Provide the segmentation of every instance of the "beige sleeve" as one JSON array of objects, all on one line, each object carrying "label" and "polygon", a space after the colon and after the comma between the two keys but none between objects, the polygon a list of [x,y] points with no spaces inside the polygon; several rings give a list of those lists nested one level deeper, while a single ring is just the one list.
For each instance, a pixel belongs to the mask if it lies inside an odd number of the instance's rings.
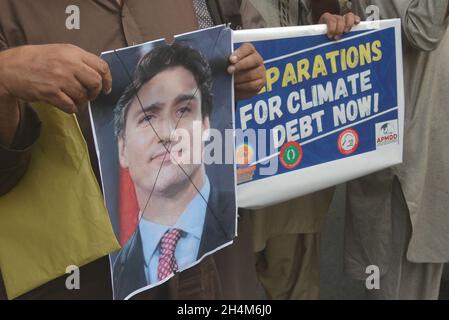
[{"label": "beige sleeve", "polygon": [[409,2],[409,4],[402,19],[404,32],[411,45],[420,50],[425,51],[431,51],[436,49],[447,32],[449,21],[446,14],[449,0],[435,0],[431,1],[425,0],[414,0]]},{"label": "beige sleeve", "polygon": [[379,0],[360,0],[356,1],[352,1],[352,8],[355,13],[367,19],[366,9],[372,5],[379,7],[380,19],[388,19],[399,18],[401,19],[404,38],[409,44],[418,50],[425,51],[431,51],[436,49],[447,32],[449,23],[449,19],[446,14],[449,0],[393,0],[389,1]]}]

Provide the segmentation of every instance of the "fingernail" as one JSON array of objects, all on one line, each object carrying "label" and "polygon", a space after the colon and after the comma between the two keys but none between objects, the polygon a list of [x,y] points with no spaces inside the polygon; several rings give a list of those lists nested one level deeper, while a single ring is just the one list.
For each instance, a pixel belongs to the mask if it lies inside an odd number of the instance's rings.
[{"label": "fingernail", "polygon": [[233,73],[235,72],[235,67],[233,66],[229,66],[228,69],[228,73],[232,74]]},{"label": "fingernail", "polygon": [[233,54],[230,58],[230,61],[233,63],[237,63],[238,61],[238,57],[234,55]]},{"label": "fingernail", "polygon": [[112,87],[110,87],[106,92],[105,94],[108,95],[112,92]]}]

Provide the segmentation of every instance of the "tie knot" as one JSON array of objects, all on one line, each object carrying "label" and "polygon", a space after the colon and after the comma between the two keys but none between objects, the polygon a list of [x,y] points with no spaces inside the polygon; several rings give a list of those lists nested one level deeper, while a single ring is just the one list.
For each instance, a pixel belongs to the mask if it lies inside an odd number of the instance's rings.
[{"label": "tie knot", "polygon": [[[161,240],[161,245],[160,243],[162,253],[174,253],[177,243],[182,235],[182,231],[178,229],[171,229],[165,233]],[[166,251],[166,252],[163,251],[167,250]]]}]

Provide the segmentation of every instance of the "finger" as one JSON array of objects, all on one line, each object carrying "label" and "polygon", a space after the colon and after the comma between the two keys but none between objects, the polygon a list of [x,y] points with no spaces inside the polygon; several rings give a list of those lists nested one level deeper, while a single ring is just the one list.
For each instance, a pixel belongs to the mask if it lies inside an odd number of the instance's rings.
[{"label": "finger", "polygon": [[259,66],[256,68],[252,69],[245,72],[240,72],[236,74],[234,80],[236,84],[244,83],[249,82],[256,80],[260,78],[264,79],[266,71],[264,67],[263,66]]},{"label": "finger", "polygon": [[335,37],[337,28],[337,22],[336,18],[332,16],[333,17],[329,17],[326,22],[328,31],[327,30],[327,35],[329,39],[333,39]]},{"label": "finger", "polygon": [[235,85],[236,96],[238,96],[242,94],[243,93],[247,93],[252,95],[249,97],[252,97],[261,91],[265,84],[265,81],[262,79],[257,79],[252,81]]},{"label": "finger", "polygon": [[83,64],[75,73],[76,78],[83,86],[87,91],[89,101],[94,100],[102,90],[102,79],[98,72],[97,72],[86,64]]},{"label": "finger", "polygon": [[90,53],[84,51],[82,61],[92,68],[93,69],[98,72],[102,79],[102,89],[103,93],[108,94],[111,92],[112,88],[112,76],[108,65],[105,61],[98,57]]},{"label": "finger", "polygon": [[259,66],[263,66],[264,63],[262,57],[256,52],[249,56],[247,56],[241,60],[236,64],[228,67],[228,73],[233,74],[234,72],[234,74],[252,69],[258,68]]},{"label": "finger", "polygon": [[62,91],[58,91],[58,92],[52,95],[47,95],[46,98],[41,102],[47,103],[67,113],[72,114],[78,112],[77,106],[76,105],[74,101],[67,95],[63,92]]},{"label": "finger", "polygon": [[345,20],[345,28],[344,32],[346,33],[351,31],[352,28],[355,24],[355,15],[353,13],[349,13],[344,16]]},{"label": "finger", "polygon": [[62,91],[68,96],[70,97],[72,101],[76,104],[77,107],[81,107],[85,105],[88,101],[89,100],[88,95],[88,93],[85,87],[74,77],[70,80],[65,82],[61,87]]},{"label": "finger", "polygon": [[345,30],[345,20],[343,17],[339,16],[338,15],[337,21],[337,25],[336,32],[334,38],[336,40],[342,39],[341,38]]},{"label": "finger", "polygon": [[235,64],[237,63],[248,56],[249,56],[255,53],[256,51],[255,47],[250,43],[244,43],[244,44],[232,53],[229,59],[230,64]]},{"label": "finger", "polygon": [[323,14],[322,15],[320,18],[318,23],[321,24],[327,24],[327,22],[332,16],[333,15],[328,12],[327,12]]}]

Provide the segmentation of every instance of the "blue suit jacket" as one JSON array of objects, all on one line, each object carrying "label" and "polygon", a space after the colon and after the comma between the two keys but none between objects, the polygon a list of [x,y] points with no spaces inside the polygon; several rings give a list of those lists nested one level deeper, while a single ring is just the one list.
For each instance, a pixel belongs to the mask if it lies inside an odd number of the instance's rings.
[{"label": "blue suit jacket", "polygon": [[[235,236],[235,194],[228,192],[218,192],[211,188],[202,236],[198,255],[198,259],[207,253],[226,243],[230,242]],[[141,235],[138,226],[135,233],[122,249],[116,259],[113,266],[113,275],[114,299],[123,299],[133,292],[148,285],[145,274],[145,266]]]}]

